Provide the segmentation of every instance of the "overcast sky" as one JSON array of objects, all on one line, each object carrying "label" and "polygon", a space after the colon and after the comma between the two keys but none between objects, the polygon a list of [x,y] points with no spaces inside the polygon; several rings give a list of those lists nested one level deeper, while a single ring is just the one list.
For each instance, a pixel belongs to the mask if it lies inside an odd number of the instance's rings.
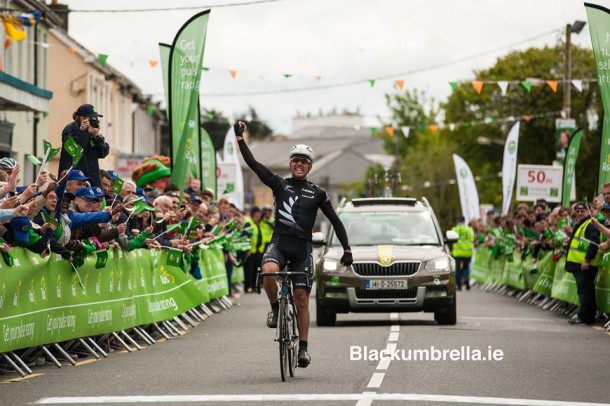
[{"label": "overcast sky", "polygon": [[[564,0],[278,0],[273,2],[231,7],[212,7],[207,35],[204,65],[211,69],[203,74],[200,104],[232,116],[245,112],[250,104],[277,133],[291,133],[291,119],[297,112],[301,113],[359,108],[373,126],[375,116],[390,117],[383,95],[395,92],[394,79],[404,79],[406,88],[418,88],[437,100],[444,100],[450,93],[448,82],[474,80],[474,71],[492,66],[496,59],[512,50],[555,44],[564,33],[566,24],[587,19],[582,1]],[[158,42],[171,43],[180,26],[199,9],[170,11],[129,13],[77,12],[71,13],[69,34],[91,51],[110,55],[108,62],[137,84],[145,94],[154,94],[156,100],[162,100],[161,67],[151,68],[147,61],[159,59]],[[65,1],[73,10],[132,9],[195,6],[208,6],[244,2],[248,0],[164,0],[71,0]],[[499,51],[441,68],[379,80],[372,89],[366,80],[435,66],[482,53],[490,50]],[[260,95],[243,94],[315,87],[360,81],[360,84],[334,88]],[[573,37],[573,44],[591,48],[588,28]],[[237,70],[236,78],[231,77],[229,69]],[[523,42],[546,33],[541,38]],[[283,74],[294,75],[286,79]]]}]

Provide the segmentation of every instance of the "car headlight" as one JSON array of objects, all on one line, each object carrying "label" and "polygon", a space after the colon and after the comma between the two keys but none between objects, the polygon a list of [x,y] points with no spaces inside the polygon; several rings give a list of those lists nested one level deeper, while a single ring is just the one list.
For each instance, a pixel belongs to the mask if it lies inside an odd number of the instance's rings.
[{"label": "car headlight", "polygon": [[449,270],[449,265],[450,267],[449,260],[446,258],[438,258],[438,259],[427,261],[424,269],[427,271],[431,272],[440,271],[445,271]]},{"label": "car headlight", "polygon": [[322,270],[323,268],[323,272],[328,273],[341,273],[346,272],[348,268],[342,265],[337,261],[329,260],[324,260]]}]

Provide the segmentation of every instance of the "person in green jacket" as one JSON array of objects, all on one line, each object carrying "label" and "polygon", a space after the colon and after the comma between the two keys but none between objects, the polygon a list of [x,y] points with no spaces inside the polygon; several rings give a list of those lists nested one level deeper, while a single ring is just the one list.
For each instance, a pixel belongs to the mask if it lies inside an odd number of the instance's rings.
[{"label": "person in green jacket", "polygon": [[463,216],[459,216],[457,220],[457,225],[451,229],[458,234],[459,238],[458,241],[453,244],[452,250],[452,254],[456,262],[456,286],[458,290],[460,290],[463,282],[467,290],[470,290],[469,277],[470,262],[473,254],[474,246],[474,230],[469,226],[465,224],[465,219]]}]

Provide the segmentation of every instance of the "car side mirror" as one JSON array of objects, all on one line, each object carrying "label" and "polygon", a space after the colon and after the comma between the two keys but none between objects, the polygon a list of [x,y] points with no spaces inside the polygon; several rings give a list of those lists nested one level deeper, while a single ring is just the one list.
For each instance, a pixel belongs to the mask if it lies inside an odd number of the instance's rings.
[{"label": "car side mirror", "polygon": [[459,239],[459,234],[452,230],[448,230],[447,232],[446,230],[446,240],[444,240],[448,243],[454,243],[458,241]]},{"label": "car side mirror", "polygon": [[312,235],[312,245],[317,246],[322,246],[326,245],[324,238],[324,234],[321,232],[314,232]]}]

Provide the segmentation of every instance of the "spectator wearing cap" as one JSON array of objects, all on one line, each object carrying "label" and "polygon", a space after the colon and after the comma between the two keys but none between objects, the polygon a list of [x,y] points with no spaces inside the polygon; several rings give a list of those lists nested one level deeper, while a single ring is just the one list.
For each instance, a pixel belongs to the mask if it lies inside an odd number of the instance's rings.
[{"label": "spectator wearing cap", "polygon": [[195,194],[191,194],[189,200],[189,209],[190,209],[192,213],[197,213],[198,210],[203,201],[201,197],[199,195]]},{"label": "spectator wearing cap", "polygon": [[595,322],[596,310],[596,304],[595,281],[599,266],[601,262],[601,252],[598,256],[598,246],[600,242],[600,232],[596,227],[594,221],[589,214],[589,211],[584,203],[580,202],[574,205],[574,209],[576,213],[576,223],[568,244],[569,248],[565,267],[565,271],[573,273],[576,283],[579,300],[579,307],[575,318],[569,320],[570,324],[592,324]]},{"label": "spectator wearing cap", "polygon": [[66,191],[70,193],[75,194],[79,189],[87,187],[87,183],[90,179],[88,176],[87,178],[82,170],[74,169],[69,172],[67,176]]},{"label": "spectator wearing cap", "polygon": [[[83,155],[79,162],[72,169],[80,169],[85,176],[91,178],[90,182],[92,186],[102,187],[99,164],[98,160],[104,158],[109,154],[110,148],[108,144],[100,133],[99,124],[99,117],[104,117],[96,111],[93,105],[89,104],[82,104],[73,115],[73,122],[67,125],[62,132],[62,145],[71,137],[83,148]],[[59,166],[59,173],[73,166],[72,158],[62,146]]]}]

